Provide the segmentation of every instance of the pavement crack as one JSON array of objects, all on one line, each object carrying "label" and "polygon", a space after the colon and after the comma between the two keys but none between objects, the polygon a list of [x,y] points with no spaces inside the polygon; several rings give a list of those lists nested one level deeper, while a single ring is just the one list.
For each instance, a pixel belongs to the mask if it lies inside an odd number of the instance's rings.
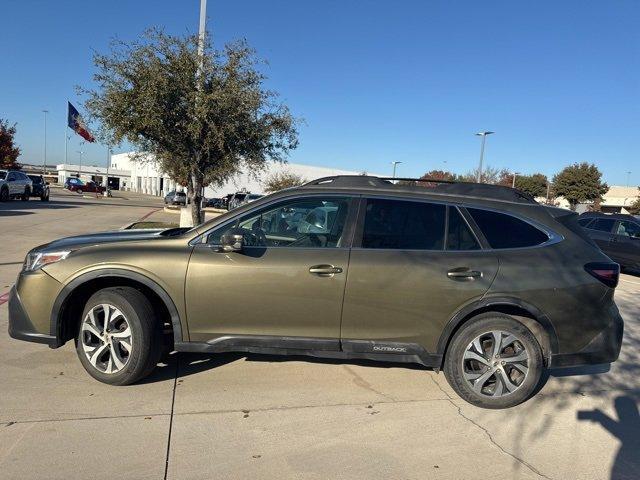
[{"label": "pavement crack", "polygon": [[374,393],[387,399],[395,402],[397,400],[389,395],[376,389],[356,372],[351,368],[347,365],[342,365],[345,370],[353,377],[353,382],[358,386],[364,389]]},{"label": "pavement crack", "polygon": [[456,409],[458,415],[482,431],[488,438],[490,442],[504,454],[510,457],[528,469],[533,473],[545,479],[552,480],[552,478],[544,474],[532,465],[523,459],[503,448],[500,444],[496,442],[489,430],[467,416],[462,411],[462,407],[456,404],[453,399],[442,387],[432,374],[430,378],[439,390],[445,394],[449,403]]},{"label": "pavement crack", "polygon": [[169,428],[167,440],[166,457],[165,461],[164,480],[166,480],[168,475],[169,460],[170,454],[171,441],[175,402],[176,390],[179,372],[179,364],[180,356],[179,352],[176,356],[176,362],[175,373],[172,396],[170,416],[169,423]]}]

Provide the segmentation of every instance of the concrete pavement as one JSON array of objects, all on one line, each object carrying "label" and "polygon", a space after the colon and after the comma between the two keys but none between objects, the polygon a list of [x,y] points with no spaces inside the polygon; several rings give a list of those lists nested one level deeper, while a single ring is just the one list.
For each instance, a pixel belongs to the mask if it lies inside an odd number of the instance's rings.
[{"label": "concrete pavement", "polygon": [[[462,479],[466,478],[523,479],[537,478],[574,479],[637,478],[640,470],[639,362],[640,276],[623,275],[616,297],[627,326],[621,358],[607,371],[599,367],[576,370],[581,376],[566,376],[556,371],[538,396],[521,406],[505,411],[481,410],[459,400],[442,375],[414,366],[233,354],[211,355],[173,354],[144,383],[126,387],[110,387],[94,381],[80,366],[71,343],[55,351],[39,345],[15,341],[0,333],[0,478],[193,479],[223,478],[378,479]],[[159,207],[158,201],[143,198],[103,201],[69,197],[55,191],[49,208],[37,202],[0,204],[0,295],[13,283],[27,249],[60,236],[113,228],[137,219]],[[7,330],[7,307],[0,305],[0,332]]]}]

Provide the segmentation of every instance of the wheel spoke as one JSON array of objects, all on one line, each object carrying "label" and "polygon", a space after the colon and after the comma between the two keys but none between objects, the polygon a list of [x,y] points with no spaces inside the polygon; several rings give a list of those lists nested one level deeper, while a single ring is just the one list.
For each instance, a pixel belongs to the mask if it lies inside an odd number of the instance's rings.
[{"label": "wheel spoke", "polygon": [[522,364],[518,363],[513,363],[508,365],[510,366],[517,369],[518,370],[523,374],[526,375],[528,371],[528,367]]},{"label": "wheel spoke", "polygon": [[498,356],[502,350],[502,332],[500,331],[492,331],[491,334],[493,338],[493,352],[492,354],[494,358],[497,354]]},{"label": "wheel spoke", "polygon": [[503,360],[508,363],[513,363],[528,360],[528,355],[526,351],[527,350],[522,350],[522,351],[513,356],[503,357]]},{"label": "wheel spoke", "polygon": [[494,373],[492,370],[487,370],[487,371],[475,380],[472,387],[473,389],[476,393],[480,394],[482,389],[485,385],[487,381]]},{"label": "wheel spoke", "polygon": [[112,347],[110,352],[117,371],[118,371],[123,368],[126,362],[126,359],[121,358],[120,352],[118,347],[115,343]]},{"label": "wheel spoke", "polygon": [[118,340],[118,342],[117,343],[123,347],[128,353],[130,353],[132,348],[131,343],[127,340]]},{"label": "wheel spoke", "polygon": [[490,363],[486,358],[485,358],[479,354],[476,353],[469,350],[467,350],[464,354],[464,360],[475,360],[489,367]]},{"label": "wheel spoke", "polygon": [[127,324],[127,327],[122,331],[118,331],[111,334],[112,337],[117,338],[122,338],[122,339],[131,337],[131,331]]},{"label": "wheel spoke", "polygon": [[106,333],[109,323],[110,314],[110,310],[111,306],[107,304],[102,304],[101,306],[103,310],[103,332]]},{"label": "wheel spoke", "polygon": [[496,371],[496,376],[495,374],[496,381],[494,389],[494,391],[492,394],[493,397],[498,397],[502,396],[504,389],[504,382],[502,378],[502,376],[499,372],[501,371]]},{"label": "wheel spoke", "polygon": [[102,337],[102,334],[93,324],[84,322],[82,326],[82,330],[90,332],[93,335],[99,339]]},{"label": "wheel spoke", "polygon": [[97,362],[99,358],[105,350],[107,348],[107,344],[102,344],[97,348],[93,351],[89,359],[91,364],[95,367],[99,369],[97,365]]},{"label": "wheel spoke", "polygon": [[508,375],[506,371],[502,370],[501,371],[500,376],[505,385],[505,386],[509,392],[512,392],[518,388],[518,385],[512,382]]}]

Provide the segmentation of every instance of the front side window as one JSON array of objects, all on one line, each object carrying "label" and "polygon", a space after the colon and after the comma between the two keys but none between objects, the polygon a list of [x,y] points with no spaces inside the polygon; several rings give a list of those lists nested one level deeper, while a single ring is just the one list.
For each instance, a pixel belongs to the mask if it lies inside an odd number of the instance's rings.
[{"label": "front side window", "polygon": [[535,246],[546,242],[549,238],[547,234],[530,224],[513,216],[497,212],[473,208],[466,208],[471,215],[492,248],[496,249],[511,248],[519,248]]},{"label": "front side window", "polygon": [[578,221],[579,225],[585,228],[588,228],[588,225],[594,220],[591,218],[583,218],[579,220]]},{"label": "front side window", "polygon": [[614,219],[608,219],[600,218],[595,220],[592,224],[590,224],[588,228],[594,230],[607,232],[611,232],[613,228],[615,221]]},{"label": "front side window", "polygon": [[631,222],[625,221],[620,221],[618,226],[617,233],[619,235],[627,236],[636,238],[640,238],[640,225]]},{"label": "front side window", "polygon": [[343,197],[311,197],[303,199],[294,199],[244,215],[234,222],[213,230],[208,237],[208,244],[219,244],[221,236],[230,229],[238,228],[243,232],[245,246],[270,247],[336,248],[342,246],[343,238],[349,203],[349,198]]},{"label": "front side window", "polygon": [[366,208],[362,244],[362,248],[381,249],[424,250],[442,250],[444,246],[444,238],[446,207],[442,205],[419,202],[379,199],[368,199]]}]

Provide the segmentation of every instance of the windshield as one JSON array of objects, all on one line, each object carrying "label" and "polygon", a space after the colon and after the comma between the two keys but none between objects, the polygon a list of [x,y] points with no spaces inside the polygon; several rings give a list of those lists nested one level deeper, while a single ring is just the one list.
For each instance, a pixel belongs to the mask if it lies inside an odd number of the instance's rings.
[{"label": "windshield", "polygon": [[32,181],[33,183],[37,184],[42,183],[42,179],[40,176],[34,175],[28,175],[28,176]]}]

